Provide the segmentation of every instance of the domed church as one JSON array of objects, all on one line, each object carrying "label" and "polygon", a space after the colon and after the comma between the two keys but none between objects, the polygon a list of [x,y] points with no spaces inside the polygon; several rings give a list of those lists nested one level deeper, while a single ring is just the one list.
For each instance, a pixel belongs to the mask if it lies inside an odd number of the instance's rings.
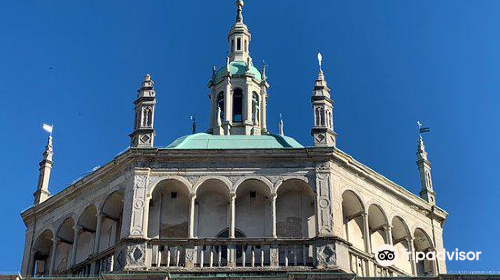
[{"label": "domed church", "polygon": [[59,193],[52,195],[48,192],[54,152],[50,135],[40,166],[40,173],[33,205],[20,214],[27,226],[21,276],[54,277],[115,275],[113,279],[148,279],[218,277],[300,277],[304,275],[345,275],[346,279],[358,277],[405,276],[435,276],[446,272],[445,261],[400,259],[390,266],[382,266],[376,261],[375,254],[379,245],[388,244],[403,252],[430,252],[443,250],[443,226],[448,214],[436,205],[431,174],[431,167],[421,135],[417,142],[416,160],[421,182],[421,192],[417,196],[359,162],[336,146],[333,112],[333,98],[320,64],[318,75],[311,92],[311,126],[312,146],[305,146],[284,134],[282,121],[278,134],[271,134],[267,127],[267,103],[269,86],[265,66],[260,70],[255,67],[250,56],[251,34],[243,19],[243,1],[237,1],[237,17],[228,34],[228,54],[225,65],[212,71],[208,85],[210,92],[209,129],[204,133],[195,133],[180,137],[165,147],[155,147],[155,116],[156,94],[151,75],[144,77],[134,104],[135,118],[130,147],[111,161],[75,182]]}]

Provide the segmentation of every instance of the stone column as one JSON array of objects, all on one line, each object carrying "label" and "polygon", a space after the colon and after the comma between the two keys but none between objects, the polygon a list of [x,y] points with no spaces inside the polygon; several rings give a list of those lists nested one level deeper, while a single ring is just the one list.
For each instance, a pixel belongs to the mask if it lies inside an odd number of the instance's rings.
[{"label": "stone column", "polygon": [[195,210],[196,194],[191,194],[189,195],[190,199],[189,218],[189,223],[188,228],[189,226],[189,232],[188,237],[190,238],[194,238],[194,232],[195,214]]},{"label": "stone column", "polygon": [[56,253],[58,242],[59,244],[60,239],[59,237],[55,237],[51,240],[53,240],[53,244],[52,245],[50,258],[49,275],[51,276],[53,275],[55,268]]},{"label": "stone column", "polygon": [[261,117],[260,122],[262,129],[262,130],[266,131],[267,129],[266,125],[267,125],[266,115],[267,113],[266,109],[267,105],[267,92],[265,91],[261,91],[262,95],[261,93]]},{"label": "stone column", "polygon": [[408,246],[410,253],[410,261],[412,268],[413,275],[417,276],[417,270],[416,261],[414,257],[415,256],[414,254],[416,253],[414,249],[413,238],[409,237],[407,237],[406,240],[408,244]]},{"label": "stone column", "polygon": [[34,276],[35,272],[34,270],[35,266],[35,261],[36,263],[35,256],[35,252],[34,250],[30,252],[29,258],[27,263],[26,272],[23,274],[26,276]]},{"label": "stone column", "polygon": [[70,266],[74,266],[76,263],[77,250],[79,239],[80,234],[82,229],[82,226],[74,226],[74,234],[72,250],[71,255],[71,261]]},{"label": "stone column", "polygon": [[236,194],[232,193],[230,197],[230,225],[229,238],[235,238],[235,206]]},{"label": "stone column", "polygon": [[361,215],[363,219],[363,227],[365,246],[365,251],[370,254],[372,253],[371,246],[371,238],[369,228],[368,213],[366,212],[362,212]]},{"label": "stone column", "polygon": [[113,220],[113,225],[111,229],[110,244],[111,247],[117,243],[117,236],[118,220]]},{"label": "stone column", "polygon": [[331,202],[331,176],[329,172],[329,168],[322,167],[320,170],[316,170],[316,224],[317,236],[322,237],[327,237],[333,236],[333,223],[332,218],[333,216]]},{"label": "stone column", "polygon": [[99,212],[97,215],[97,224],[95,233],[93,250],[93,254],[97,254],[99,249],[100,237],[102,222],[104,215],[104,214]]},{"label": "stone column", "polygon": [[393,245],[392,234],[392,226],[386,225],[384,225],[384,231],[386,240],[386,244]]},{"label": "stone column", "polygon": [[232,112],[232,96],[231,79],[228,77],[226,81],[225,94],[224,103],[225,109],[224,116],[224,120],[222,120],[222,124],[224,128],[224,134],[226,135],[230,135],[230,125],[232,122],[233,113]]},{"label": "stone column", "polygon": [[272,220],[272,236],[273,238],[277,238],[277,229],[276,231],[277,219],[276,204],[277,194],[275,193],[274,192],[271,196],[270,200],[271,202]]},{"label": "stone column", "polygon": [[252,99],[250,99],[251,93],[249,86],[248,81],[246,81],[245,86],[243,91],[242,114],[242,121],[245,125],[246,124],[249,122],[247,121],[251,121],[251,102],[248,102]]}]

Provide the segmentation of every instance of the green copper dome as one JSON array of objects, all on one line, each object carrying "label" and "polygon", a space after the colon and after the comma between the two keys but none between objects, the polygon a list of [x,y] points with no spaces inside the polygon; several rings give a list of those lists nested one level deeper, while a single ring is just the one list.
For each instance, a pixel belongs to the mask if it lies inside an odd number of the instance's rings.
[{"label": "green copper dome", "polygon": [[[247,63],[242,61],[232,61],[229,65],[229,70],[232,78],[233,77],[243,76],[246,74],[247,70]],[[257,81],[259,82],[263,79],[259,70],[253,66],[250,66],[250,71],[249,69],[250,74],[254,76]],[[226,67],[221,67],[216,73],[216,79],[217,81],[223,77],[226,73]]]},{"label": "green copper dome", "polygon": [[244,149],[272,149],[295,148],[305,148],[294,139],[290,137],[270,134],[264,135],[215,135],[204,133],[195,134],[184,136],[177,139],[165,148],[168,149]]}]

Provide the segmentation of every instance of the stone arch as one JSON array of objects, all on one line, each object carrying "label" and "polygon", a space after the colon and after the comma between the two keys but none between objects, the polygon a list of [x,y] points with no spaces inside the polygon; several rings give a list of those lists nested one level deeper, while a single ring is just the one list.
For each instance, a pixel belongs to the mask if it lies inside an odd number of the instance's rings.
[{"label": "stone arch", "polygon": [[226,180],[219,177],[205,177],[198,182],[195,189],[196,198],[195,211],[195,219],[194,230],[198,237],[213,238],[223,229],[229,227],[229,212],[230,197],[232,194],[231,187]]},{"label": "stone arch", "polygon": [[201,185],[203,185],[205,182],[210,181],[217,180],[221,182],[226,186],[229,193],[233,192],[232,189],[233,184],[232,183],[227,177],[221,176],[206,176],[202,177],[194,184],[192,188],[192,193],[196,195]]},{"label": "stone arch", "polygon": [[310,188],[313,193],[314,193],[314,186],[311,185],[311,183],[307,177],[299,176],[287,176],[280,178],[274,185],[274,192],[276,192],[277,193],[279,189],[283,184],[285,182],[289,180],[300,180],[307,184]]},{"label": "stone arch", "polygon": [[277,237],[290,237],[294,238],[311,237],[315,236],[316,227],[315,212],[315,194],[306,180],[295,178],[289,178],[278,184],[277,186],[276,209],[276,221]]},{"label": "stone arch", "polygon": [[96,232],[97,244],[97,252],[100,252],[116,244],[120,238],[120,233],[121,233],[123,217],[124,199],[124,191],[120,190],[116,190],[108,195],[104,200],[101,206],[99,213],[101,215],[101,219],[100,232]]},{"label": "stone arch", "polygon": [[173,175],[168,175],[170,176],[164,176],[158,177],[152,180],[149,185],[149,189],[147,195],[148,198],[152,198],[151,197],[155,189],[158,185],[160,183],[166,180],[174,180],[178,181],[186,186],[189,192],[192,192],[193,188],[192,185],[185,177]]},{"label": "stone arch", "polygon": [[52,250],[54,234],[51,229],[44,229],[35,239],[33,246],[33,251],[34,257],[32,261],[32,275],[39,277],[49,275],[50,271],[50,266],[52,255]]},{"label": "stone arch", "polygon": [[342,208],[344,228],[344,235],[347,241],[351,242],[353,246],[361,250],[365,251],[365,239],[368,238],[364,233],[364,223],[363,216],[366,212],[365,204],[362,200],[359,195],[352,190],[345,190],[342,195]]},{"label": "stone arch", "polygon": [[244,176],[234,183],[232,188],[234,193],[237,193],[239,186],[245,182],[252,180],[258,181],[265,185],[270,193],[273,193],[273,185],[271,181],[265,177],[263,176]]},{"label": "stone arch", "polygon": [[393,245],[396,249],[399,256],[396,261],[395,266],[409,274],[413,274],[411,259],[403,256],[409,252],[411,248],[409,242],[411,239],[411,233],[407,224],[405,220],[401,217],[396,215],[392,219],[392,239]]},{"label": "stone arch", "polygon": [[244,90],[239,87],[235,87],[232,92],[232,121],[235,122],[242,122],[243,120],[243,112],[245,109],[243,107],[245,95]]},{"label": "stone arch", "polygon": [[73,217],[67,217],[61,223],[58,228],[56,232],[56,237],[58,241],[56,244],[55,256],[55,264],[54,271],[56,274],[70,267],[71,254],[73,246],[75,246],[74,241],[74,231],[75,223]]},{"label": "stone arch", "polygon": [[191,187],[186,184],[187,180],[180,180],[177,178],[166,178],[156,183],[151,193],[148,206],[149,207],[148,226],[147,234],[149,238],[188,238],[188,228],[189,214]]},{"label": "stone arch", "polygon": [[235,227],[244,232],[246,237],[268,237],[272,236],[272,211],[271,206],[272,184],[268,179],[264,180],[260,177],[256,177],[252,178],[246,178],[235,184]]},{"label": "stone arch", "polygon": [[75,262],[77,264],[85,260],[89,256],[93,253],[94,243],[95,237],[95,233],[97,229],[97,219],[98,209],[95,205],[91,204],[84,208],[84,209],[80,214],[78,219],[76,225],[79,230],[77,237],[76,247],[77,252]]},{"label": "stone arch", "polygon": [[389,223],[385,212],[381,206],[375,203],[371,203],[368,207],[368,219],[369,231],[372,253],[375,253],[378,247],[384,244],[390,244],[390,240],[388,240],[393,238],[388,235],[388,229]]},{"label": "stone arch", "polygon": [[[425,230],[419,227],[414,230],[414,240],[413,238],[414,246],[414,250],[416,254],[419,252],[426,253],[431,252],[436,250],[433,244],[432,240]],[[433,276],[437,274],[437,272],[435,260],[431,260],[427,259],[417,262],[416,263],[416,270],[417,268],[416,275],[419,276]]]},{"label": "stone arch", "polygon": [[[341,193],[344,194],[347,192],[350,192],[357,197],[357,198],[360,202],[363,208],[364,209],[368,209],[367,205],[369,205],[367,202],[368,199],[361,193],[355,188],[348,185],[346,185],[341,188]],[[374,200],[372,199],[368,201],[370,202],[370,204],[374,202]]]}]

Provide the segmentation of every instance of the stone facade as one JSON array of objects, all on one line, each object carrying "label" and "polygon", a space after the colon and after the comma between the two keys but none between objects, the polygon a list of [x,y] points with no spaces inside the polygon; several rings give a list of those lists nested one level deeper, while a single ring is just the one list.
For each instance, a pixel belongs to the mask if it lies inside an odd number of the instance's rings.
[{"label": "stone facade", "polygon": [[[120,279],[121,272],[138,279],[166,276],[140,276],[149,273],[206,274],[235,272],[265,275],[285,273],[288,278],[302,278],[300,272],[329,273],[342,271],[340,278],[378,276],[431,276],[446,273],[446,263],[440,262],[406,260],[389,267],[382,267],[375,262],[374,253],[379,245],[388,244],[407,251],[443,251],[443,226],[447,213],[435,205],[427,154],[420,138],[417,164],[424,175],[422,199],[367,167],[336,147],[336,134],[333,129],[333,103],[322,69],[318,76],[311,100],[315,112],[312,132],[314,147],[304,147],[284,135],[282,125],[280,135],[269,134],[266,128],[266,103],[268,86],[264,69],[260,72],[253,67],[249,53],[250,32],[243,22],[241,1],[237,1],[238,8],[237,19],[228,36],[230,47],[226,68],[221,72],[214,71],[209,84],[212,99],[208,134],[200,138],[181,137],[166,148],[153,147],[155,93],[151,76],[145,75],[135,105],[136,120],[131,138],[131,147],[107,164],[76,182],[61,192],[48,198],[48,185],[53,152],[50,140],[41,165],[40,184],[35,196],[35,205],[21,214],[27,228],[21,276],[99,276]],[[211,141],[215,148],[206,148],[201,140]],[[247,67],[238,73],[240,66]]]}]

